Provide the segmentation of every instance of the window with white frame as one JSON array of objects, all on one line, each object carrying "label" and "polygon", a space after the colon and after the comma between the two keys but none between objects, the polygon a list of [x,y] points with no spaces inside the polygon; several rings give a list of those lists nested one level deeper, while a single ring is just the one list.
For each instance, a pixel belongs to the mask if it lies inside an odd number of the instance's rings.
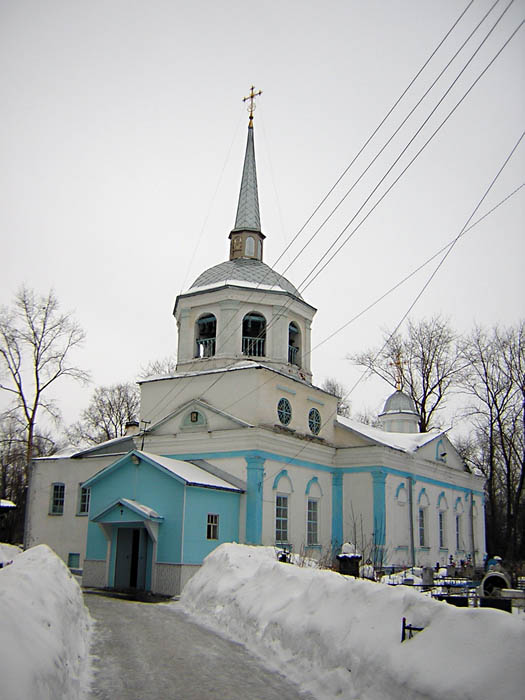
[{"label": "window with white frame", "polygon": [[463,549],[462,534],[462,514],[456,513],[455,519],[456,527],[456,550],[460,551]]},{"label": "window with white frame", "polygon": [[424,547],[427,545],[426,524],[426,508],[420,507],[418,510],[418,519],[419,541],[419,546]]},{"label": "window with white frame", "polygon": [[219,514],[207,514],[207,540],[218,540],[219,536]]},{"label": "window with white frame", "polygon": [[446,536],[446,515],[445,511],[441,510],[438,513],[439,535],[439,548],[446,548],[447,537]]},{"label": "window with white frame", "polygon": [[318,525],[319,503],[317,499],[309,498],[307,504],[307,545],[318,545]]},{"label": "window with white frame", "polygon": [[78,513],[80,515],[86,515],[89,513],[90,495],[90,489],[80,486],[79,490]]},{"label": "window with white frame", "polygon": [[51,494],[50,513],[54,515],[63,515],[64,510],[65,492],[65,483],[54,483],[51,487]]},{"label": "window with white frame", "polygon": [[276,497],[275,526],[275,540],[279,543],[288,543],[288,512],[289,504],[287,495],[278,495]]}]

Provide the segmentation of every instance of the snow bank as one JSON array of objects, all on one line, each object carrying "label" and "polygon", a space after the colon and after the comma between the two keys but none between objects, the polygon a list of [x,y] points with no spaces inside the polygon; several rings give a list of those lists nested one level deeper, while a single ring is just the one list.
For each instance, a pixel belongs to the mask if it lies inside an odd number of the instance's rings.
[{"label": "snow bank", "polygon": [[[89,670],[89,657],[90,617],[84,605],[81,590],[63,562],[46,545],[40,545],[14,556],[13,563],[0,570],[0,696],[12,700],[76,700],[82,697],[82,688],[88,686]],[[2,545],[2,555],[9,545]]]},{"label": "snow bank", "polygon": [[6,565],[12,562],[16,556],[17,556],[23,551],[18,547],[10,544],[0,543],[0,566]]},{"label": "snow bank", "polygon": [[[286,675],[320,699],[351,698],[362,700],[478,700],[521,697],[525,683],[523,652],[525,645],[525,624],[520,617],[489,609],[459,609],[431,599],[404,586],[394,587],[363,580],[348,578],[333,572],[304,568],[277,562],[273,548],[225,544],[213,551],[186,586],[180,599],[184,609],[212,628],[242,643],[263,658],[266,664]],[[414,626],[426,628],[411,639],[400,644],[402,617]]]}]

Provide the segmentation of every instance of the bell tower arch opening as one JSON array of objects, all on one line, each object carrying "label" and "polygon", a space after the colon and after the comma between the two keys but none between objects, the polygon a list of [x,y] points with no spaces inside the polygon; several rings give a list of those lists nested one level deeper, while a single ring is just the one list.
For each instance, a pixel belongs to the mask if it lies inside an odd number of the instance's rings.
[{"label": "bell tower arch opening", "polygon": [[242,326],[242,354],[245,355],[261,357],[265,356],[266,334],[266,319],[262,314],[255,312],[250,312],[244,316]]},{"label": "bell tower arch opening", "polygon": [[301,366],[301,334],[296,322],[290,322],[288,328],[288,362],[297,366]]},{"label": "bell tower arch opening", "polygon": [[195,349],[195,358],[205,358],[214,357],[216,350],[216,335],[217,323],[215,315],[208,313],[201,316],[196,322]]}]

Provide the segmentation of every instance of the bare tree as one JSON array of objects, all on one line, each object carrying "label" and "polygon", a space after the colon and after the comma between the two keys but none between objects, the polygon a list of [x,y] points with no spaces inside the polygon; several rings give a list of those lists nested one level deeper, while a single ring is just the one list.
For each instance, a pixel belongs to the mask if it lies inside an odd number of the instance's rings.
[{"label": "bare tree", "polygon": [[165,376],[171,375],[175,373],[177,364],[175,356],[167,356],[150,362],[140,369],[139,378],[144,379],[154,375]]},{"label": "bare tree", "polygon": [[138,386],[133,383],[122,383],[109,386],[97,387],[87,408],[82,412],[80,420],[73,425],[68,431],[68,438],[74,443],[82,443],[95,444],[124,435],[127,422],[137,419],[140,403],[140,396]]},{"label": "bare tree", "polygon": [[487,530],[488,548],[491,553],[503,552],[508,559],[512,560],[525,555],[525,536],[523,525],[525,521],[525,443],[524,438],[525,416],[525,322],[520,322],[517,326],[504,329],[496,327],[489,331],[477,327],[466,340],[463,351],[470,365],[463,379],[463,389],[471,399],[469,410],[470,418],[474,427],[469,450],[465,455],[468,464],[480,470],[486,478],[487,506]]},{"label": "bare tree", "polygon": [[409,320],[406,336],[385,332],[385,347],[372,349],[349,357],[351,361],[383,379],[393,387],[402,389],[414,400],[420,417],[420,432],[426,432],[433,427],[439,427],[439,411],[445,407],[446,399],[456,388],[465,364],[458,339],[448,322],[439,316],[417,322]]},{"label": "bare tree", "polygon": [[33,452],[36,423],[40,409],[56,419],[59,415],[56,405],[49,397],[49,389],[59,380],[66,377],[81,381],[88,381],[88,374],[71,362],[71,354],[84,340],[84,333],[70,313],[60,313],[59,303],[53,291],[42,297],[24,286],[16,295],[12,306],[0,308],[0,389],[10,395],[12,402],[9,411],[24,423],[25,476],[27,480]]},{"label": "bare tree", "polygon": [[338,398],[337,409],[337,414],[344,417],[350,417],[350,403],[345,399],[345,395],[348,393],[344,385],[334,378],[326,378],[322,385],[322,389],[327,392]]},{"label": "bare tree", "polygon": [[[18,543],[22,541],[23,533],[27,479],[26,474],[26,428],[23,420],[10,412],[0,416],[0,497],[8,499],[15,503],[16,507],[3,514],[0,520],[0,541]],[[52,454],[58,449],[55,441],[50,434],[36,429],[33,438],[33,453],[34,457]]]}]

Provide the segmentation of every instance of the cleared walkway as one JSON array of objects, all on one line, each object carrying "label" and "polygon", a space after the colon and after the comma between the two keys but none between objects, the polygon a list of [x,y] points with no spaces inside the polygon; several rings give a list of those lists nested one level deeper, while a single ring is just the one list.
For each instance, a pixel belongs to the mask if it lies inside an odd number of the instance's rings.
[{"label": "cleared walkway", "polygon": [[241,646],[223,639],[206,629],[195,624],[181,611],[166,608],[164,604],[142,603],[86,593],[85,601],[96,623],[92,653],[95,657],[94,666],[95,676],[90,697],[100,700],[204,700],[210,698],[225,700],[312,700],[311,696],[302,694],[284,678],[263,668],[255,658]]}]

